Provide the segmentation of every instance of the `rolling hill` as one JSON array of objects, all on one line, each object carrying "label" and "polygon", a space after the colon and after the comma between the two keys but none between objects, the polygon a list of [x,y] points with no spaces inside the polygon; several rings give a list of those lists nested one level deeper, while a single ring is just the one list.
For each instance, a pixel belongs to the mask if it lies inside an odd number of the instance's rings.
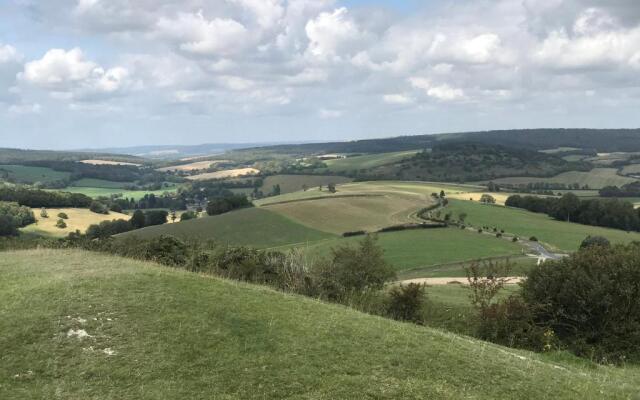
[{"label": "rolling hill", "polygon": [[640,390],[640,370],[634,367],[618,368],[593,365],[564,356],[542,355],[502,347],[441,331],[366,315],[347,308],[276,292],[265,288],[204,277],[151,264],[75,250],[6,252],[0,260],[0,322],[2,358],[0,365],[0,398],[13,399],[51,398],[224,399],[304,398],[309,399],[371,398],[438,399],[516,399],[633,399]]}]

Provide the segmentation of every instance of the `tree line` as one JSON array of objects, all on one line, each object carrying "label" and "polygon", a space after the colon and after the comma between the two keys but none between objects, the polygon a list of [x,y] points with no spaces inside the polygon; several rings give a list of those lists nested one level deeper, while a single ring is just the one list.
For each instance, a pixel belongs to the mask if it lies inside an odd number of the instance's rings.
[{"label": "tree line", "polygon": [[586,225],[598,226],[631,231],[640,231],[640,210],[635,210],[632,203],[616,199],[596,199],[580,200],[575,194],[568,193],[558,198],[513,195],[508,198],[505,205],[509,207],[521,208],[533,212],[546,214],[557,220],[580,223]]},{"label": "tree line", "polygon": [[20,205],[35,208],[45,207],[48,208],[61,208],[65,207],[74,208],[88,208],[91,204],[93,200],[89,197],[83,194],[40,190],[17,186],[18,187],[0,186],[0,201],[14,202]]},{"label": "tree line", "polygon": [[0,236],[16,236],[18,233],[18,229],[36,222],[35,217],[32,211],[29,207],[21,206],[16,203],[4,202],[0,202]]}]

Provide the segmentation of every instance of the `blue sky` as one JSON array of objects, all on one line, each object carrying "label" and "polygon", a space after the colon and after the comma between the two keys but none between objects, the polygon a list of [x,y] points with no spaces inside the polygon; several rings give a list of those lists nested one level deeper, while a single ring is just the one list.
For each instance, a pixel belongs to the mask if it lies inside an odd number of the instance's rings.
[{"label": "blue sky", "polygon": [[334,140],[474,130],[549,127],[636,127],[640,126],[640,7],[636,1],[559,0],[551,2],[527,0],[433,1],[335,0],[228,0],[217,2],[201,0],[60,0],[53,3],[33,0],[5,0],[0,6],[0,147],[65,148],[217,142]]}]

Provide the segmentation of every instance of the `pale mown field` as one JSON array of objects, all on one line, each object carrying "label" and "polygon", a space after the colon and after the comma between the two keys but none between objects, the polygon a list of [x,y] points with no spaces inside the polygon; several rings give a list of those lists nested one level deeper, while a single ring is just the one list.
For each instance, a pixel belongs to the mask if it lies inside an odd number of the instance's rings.
[{"label": "pale mown field", "polygon": [[198,161],[187,164],[171,166],[167,167],[159,168],[156,170],[162,172],[181,171],[189,171],[204,170],[209,168],[213,165],[216,165],[221,163],[230,162],[227,160],[206,160],[204,161]]},{"label": "pale mown field", "polygon": [[[111,212],[107,215],[94,213],[87,209],[67,208],[46,208],[49,218],[41,218],[41,208],[35,209],[34,207],[33,211],[36,218],[37,222],[22,229],[23,232],[27,232],[36,233],[48,236],[62,237],[78,230],[84,233],[90,225],[97,224],[104,221],[110,221],[120,219],[128,220],[131,217],[125,214]],[[69,218],[64,220],[68,227],[62,229],[56,227],[59,213],[66,213]]]}]

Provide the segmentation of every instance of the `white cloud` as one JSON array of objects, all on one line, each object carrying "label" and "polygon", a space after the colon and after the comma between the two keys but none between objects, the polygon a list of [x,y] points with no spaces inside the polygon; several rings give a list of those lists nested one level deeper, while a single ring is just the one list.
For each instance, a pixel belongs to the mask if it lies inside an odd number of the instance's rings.
[{"label": "white cloud", "polygon": [[93,61],[86,60],[82,50],[77,47],[68,51],[61,49],[51,49],[40,59],[26,63],[20,77],[24,81],[32,85],[52,92],[59,98],[83,98],[87,99],[111,95],[132,88],[133,84],[129,71],[125,68],[117,66],[109,69],[105,69]]},{"label": "white cloud", "polygon": [[22,57],[13,46],[7,45],[3,45],[0,42],[0,64],[7,63],[16,63],[21,61]]},{"label": "white cloud", "polygon": [[343,112],[339,110],[327,109],[321,108],[318,112],[319,117],[323,119],[331,119],[340,118],[343,114]]},{"label": "white cloud", "polygon": [[14,114],[37,114],[41,113],[42,109],[41,105],[37,103],[31,104],[15,104],[11,105],[8,109],[9,113]]},{"label": "white cloud", "polygon": [[337,9],[332,12],[323,12],[316,18],[308,22],[305,29],[309,42],[308,51],[315,57],[327,59],[339,59],[351,53],[355,45],[364,39],[364,35],[359,29],[354,20],[349,17],[347,8],[342,7]]},{"label": "white cloud", "polygon": [[404,94],[387,94],[383,96],[383,101],[388,104],[405,105],[413,103],[414,101],[412,98]]}]

